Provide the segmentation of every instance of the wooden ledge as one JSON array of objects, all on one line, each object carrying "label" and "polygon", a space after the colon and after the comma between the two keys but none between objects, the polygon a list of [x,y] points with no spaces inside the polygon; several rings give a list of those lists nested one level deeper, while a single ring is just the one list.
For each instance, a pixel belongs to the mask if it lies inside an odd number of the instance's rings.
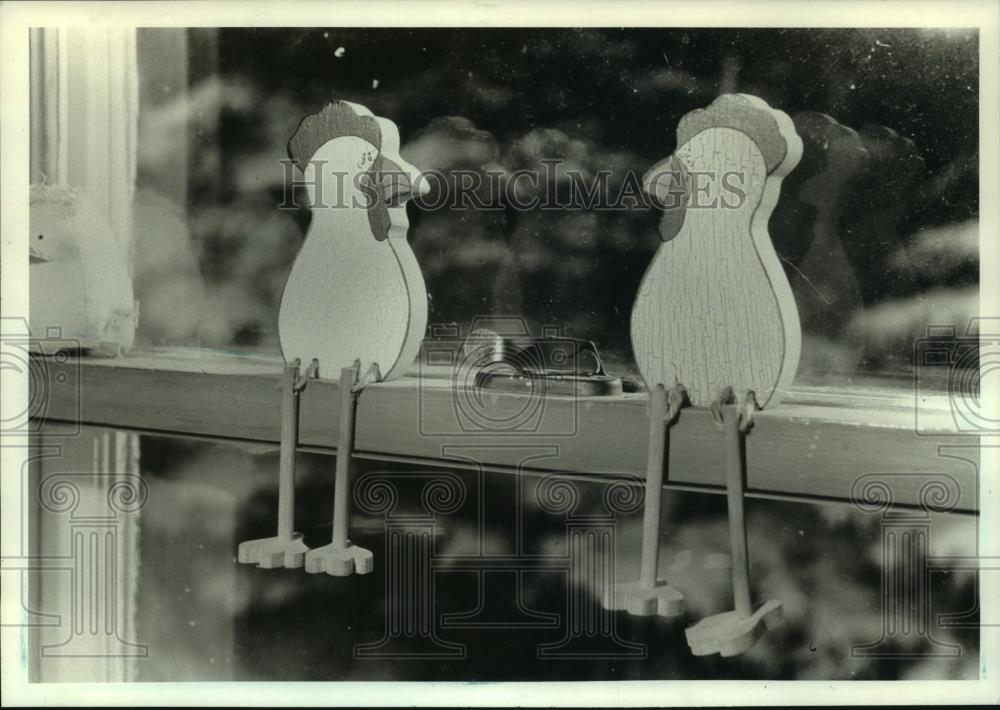
[{"label": "wooden ledge", "polygon": [[[565,472],[591,477],[644,476],[646,422],[646,394],[580,398],[482,392],[455,385],[448,369],[424,367],[413,376],[367,388],[360,399],[355,444],[359,457],[526,473]],[[976,512],[978,498],[979,436],[957,433],[946,395],[916,397],[912,388],[843,390],[825,387],[797,387],[785,402],[760,414],[748,444],[748,495],[820,501],[851,501],[854,483],[864,475],[888,481],[895,505],[919,506],[921,487],[937,477],[954,489],[955,511]],[[78,423],[144,432],[276,445],[280,436],[280,359],[197,349],[165,349],[135,353],[120,359],[46,359],[48,397],[31,396],[33,418],[63,424]],[[671,433],[670,465],[665,478],[667,487],[722,492],[724,484],[721,434],[706,409],[686,409]],[[325,453],[336,453],[339,389],[335,380],[312,380],[300,401],[300,449]]]}]

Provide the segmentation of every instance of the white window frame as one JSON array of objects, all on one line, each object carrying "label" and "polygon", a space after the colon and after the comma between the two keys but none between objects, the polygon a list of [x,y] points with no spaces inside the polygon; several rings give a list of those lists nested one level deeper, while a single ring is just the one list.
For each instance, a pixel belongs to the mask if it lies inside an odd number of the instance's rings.
[{"label": "white window frame", "polygon": [[[31,181],[80,188],[110,224],[121,249],[131,254],[132,204],[135,184],[139,110],[135,28],[33,28],[30,33],[31,112]],[[82,427],[74,437],[56,423],[48,424],[34,438],[26,489],[30,559],[51,559],[66,554],[74,533],[73,522],[87,515],[106,515],[108,497],[115,483],[129,483],[139,475],[139,435],[122,430]],[[73,637],[74,615],[88,612],[74,607],[83,601],[74,596],[71,574],[52,562],[32,571],[27,609],[31,621],[29,679],[35,682],[74,680],[126,681],[135,679],[134,657],[119,655],[116,641],[107,634],[91,634],[75,650],[88,656],[59,656],[45,650]],[[139,514],[117,515],[113,529],[114,570],[103,560],[97,560],[97,573],[112,583],[114,626],[118,638],[128,640],[135,637]],[[80,498],[73,510],[57,513],[39,507],[39,487],[47,477],[82,473],[68,479]]]}]

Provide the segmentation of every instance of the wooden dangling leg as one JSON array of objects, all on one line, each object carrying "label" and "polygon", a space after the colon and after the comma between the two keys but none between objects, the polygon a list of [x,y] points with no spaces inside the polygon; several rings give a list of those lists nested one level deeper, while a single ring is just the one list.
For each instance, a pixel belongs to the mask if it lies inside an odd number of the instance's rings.
[{"label": "wooden dangling leg", "polygon": [[299,379],[300,362],[296,360],[285,365],[283,373],[279,475],[277,536],[242,542],[238,548],[238,562],[246,564],[256,564],[262,568],[274,568],[278,567],[295,568],[303,566],[304,554],[308,551],[300,533],[294,532],[295,480],[295,458],[298,436],[299,394],[304,385]]},{"label": "wooden dangling leg", "polygon": [[728,521],[731,547],[734,608],[738,617],[742,619],[748,618],[752,613],[752,608],[749,583],[749,563],[744,503],[745,489],[745,435],[740,431],[739,411],[736,405],[726,405],[722,415],[725,435],[726,476]]},{"label": "wooden dangling leg", "polygon": [[606,608],[625,611],[631,614],[645,616],[656,614],[665,617],[677,616],[683,612],[684,598],[682,593],[667,583],[658,581],[658,561],[660,538],[660,517],[664,468],[667,461],[669,431],[684,401],[684,389],[678,385],[668,392],[661,383],[650,390],[649,414],[650,418],[649,441],[646,474],[641,556],[639,580],[617,584],[614,588],[612,599],[604,599]]},{"label": "wooden dangling leg", "polygon": [[343,369],[341,375],[340,428],[335,473],[335,484],[333,514],[333,535],[332,542],[335,547],[344,548],[348,547],[349,519],[348,492],[351,457],[354,444],[354,435],[358,396],[352,389],[357,381],[357,370]]},{"label": "wooden dangling leg", "polygon": [[728,516],[732,554],[734,610],[706,617],[685,631],[688,643],[693,655],[708,655],[717,653],[723,656],[735,656],[747,651],[763,634],[767,628],[779,622],[782,617],[781,601],[769,600],[755,609],[752,604],[749,579],[749,563],[744,505],[746,470],[745,438],[752,424],[751,412],[755,402],[752,391],[743,405],[735,404],[732,389],[727,387],[713,406],[713,410],[722,421],[725,439]]},{"label": "wooden dangling leg", "polygon": [[333,514],[333,536],[331,544],[308,551],[305,557],[305,570],[310,573],[326,573],[335,576],[370,573],[373,568],[373,556],[371,551],[355,545],[348,540],[350,487],[350,466],[354,443],[354,432],[359,392],[354,390],[359,378],[359,366],[342,368],[340,380],[340,428],[336,460]]}]

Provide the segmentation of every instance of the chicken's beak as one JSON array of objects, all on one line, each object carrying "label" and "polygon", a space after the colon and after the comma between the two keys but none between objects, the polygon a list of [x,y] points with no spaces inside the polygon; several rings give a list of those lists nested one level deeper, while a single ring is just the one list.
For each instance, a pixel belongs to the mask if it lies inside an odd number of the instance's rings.
[{"label": "chicken's beak", "polygon": [[43,252],[33,246],[29,246],[29,264],[42,263],[50,262],[50,260]]},{"label": "chicken's beak", "polygon": [[429,191],[429,186],[427,181],[416,167],[402,160],[394,161],[383,157],[382,174],[382,184],[386,204],[391,207],[401,206],[407,200],[417,196],[425,196]]}]

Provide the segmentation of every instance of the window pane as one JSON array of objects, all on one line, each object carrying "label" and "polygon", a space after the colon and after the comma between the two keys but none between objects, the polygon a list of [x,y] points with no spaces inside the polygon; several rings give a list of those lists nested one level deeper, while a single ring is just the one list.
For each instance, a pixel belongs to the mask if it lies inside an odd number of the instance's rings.
[{"label": "window pane", "polygon": [[[139,41],[143,99],[139,198],[141,331],[150,342],[257,348],[276,352],[276,304],[311,217],[307,208],[280,210],[288,179],[279,161],[300,118],[336,98],[358,102],[400,125],[404,156],[423,170],[439,170],[457,194],[456,172],[525,171],[537,177],[538,194],[559,194],[566,184],[544,161],[592,178],[608,170],[608,196],[616,198],[629,180],[674,151],[679,118],[726,90],[757,94],[805,125],[804,112],[821,112],[859,133],[865,159],[851,180],[835,177],[817,198],[806,183],[823,170],[805,158],[786,180],[770,229],[792,285],[805,332],[799,382],[889,382],[911,378],[915,344],[931,326],[951,326],[962,337],[978,304],[978,38],[975,30],[839,29],[822,30],[546,29],[200,29],[141,31]],[[536,334],[549,323],[595,342],[616,373],[634,372],[628,329],[629,313],[641,278],[659,243],[657,210],[519,209],[501,200],[496,209],[409,207],[411,241],[428,285],[431,323],[468,324],[476,315],[522,315]]]},{"label": "window pane", "polygon": [[[879,641],[883,617],[898,625],[916,617],[882,602],[883,575],[904,580],[908,556],[893,557],[883,549],[887,534],[927,534],[928,555],[975,555],[975,516],[934,515],[905,526],[850,507],[750,499],[747,504],[752,581],[756,600],[780,599],[786,621],[766,634],[748,654],[734,659],[692,657],[683,634],[686,625],[732,606],[725,496],[671,491],[665,498],[660,573],[687,596],[688,615],[673,619],[602,613],[588,572],[567,567],[567,545],[574,531],[608,524],[587,516],[602,516],[605,483],[562,480],[579,500],[574,519],[557,510],[560,495],[541,487],[546,479],[356,461],[356,489],[373,491],[366,504],[353,507],[351,541],[373,551],[376,563],[370,575],[341,577],[236,564],[237,543],[275,534],[277,452],[251,453],[227,446],[143,437],[142,448],[148,500],[142,511],[135,641],[149,646],[148,658],[137,660],[138,680],[414,680],[809,679],[977,678],[978,671],[978,614],[974,573],[944,570],[931,574],[926,598],[929,633],[900,629],[888,636],[879,656],[851,648]],[[311,547],[330,541],[333,457],[300,456],[296,526]],[[616,639],[597,649],[605,658],[547,658],[538,648],[572,638],[571,603],[593,619],[614,618]],[[617,582],[638,578],[641,510],[615,514],[613,559],[595,553],[592,570],[607,562]],[[384,499],[367,484],[375,478],[399,495],[395,509],[374,513]],[[479,556],[516,556],[522,571],[519,598],[516,574]],[[452,489],[429,508],[421,493],[431,483]],[[433,570],[433,586],[421,586],[420,576],[392,577],[393,570]],[[945,644],[961,645],[961,657],[933,656]],[[966,626],[946,626],[939,615],[963,616]],[[569,578],[585,582],[580,594],[568,594]],[[914,605],[923,603],[915,585],[904,583]],[[421,534],[431,543],[426,556],[419,555]],[[564,652],[579,651],[588,639],[577,639]],[[633,656],[637,644],[646,646],[645,658]],[[458,643],[465,646],[464,658],[451,654]],[[467,561],[478,557],[484,576]]]}]

